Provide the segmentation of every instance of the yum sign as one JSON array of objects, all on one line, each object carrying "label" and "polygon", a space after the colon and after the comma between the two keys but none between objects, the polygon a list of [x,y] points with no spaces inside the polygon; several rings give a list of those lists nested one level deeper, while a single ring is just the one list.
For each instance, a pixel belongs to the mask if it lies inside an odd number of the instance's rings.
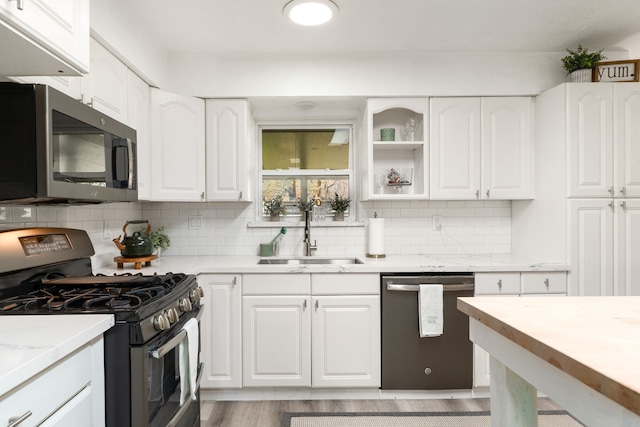
[{"label": "yum sign", "polygon": [[598,62],[593,72],[593,82],[639,82],[640,60],[626,60],[624,61]]}]

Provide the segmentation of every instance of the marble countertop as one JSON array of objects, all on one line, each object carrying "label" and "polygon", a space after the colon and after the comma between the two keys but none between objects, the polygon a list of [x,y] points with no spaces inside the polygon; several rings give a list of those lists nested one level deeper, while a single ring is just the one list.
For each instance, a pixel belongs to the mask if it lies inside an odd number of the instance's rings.
[{"label": "marble countertop", "polygon": [[640,415],[640,371],[637,367],[640,359],[640,297],[583,297],[556,298],[534,297],[523,298],[511,297],[506,305],[504,297],[458,298],[458,308],[469,316],[598,392],[634,413]]},{"label": "marble countertop", "polygon": [[113,326],[115,321],[113,315],[92,314],[79,317],[78,315],[9,315],[0,317],[0,374],[0,397],[78,349]]},{"label": "marble countertop", "polygon": [[432,255],[390,255],[384,258],[369,258],[362,254],[341,254],[333,256],[314,256],[310,258],[358,258],[363,264],[337,265],[333,264],[319,265],[288,264],[278,265],[259,265],[258,262],[261,258],[257,256],[184,256],[162,257],[152,262],[150,266],[144,266],[140,269],[134,269],[134,264],[130,263],[125,264],[123,269],[117,269],[116,265],[93,269],[95,273],[109,274],[129,272],[147,274],[172,272],[192,274],[209,273],[330,273],[388,273],[467,272],[544,271],[569,271],[569,264],[551,262],[509,255],[436,256]]}]

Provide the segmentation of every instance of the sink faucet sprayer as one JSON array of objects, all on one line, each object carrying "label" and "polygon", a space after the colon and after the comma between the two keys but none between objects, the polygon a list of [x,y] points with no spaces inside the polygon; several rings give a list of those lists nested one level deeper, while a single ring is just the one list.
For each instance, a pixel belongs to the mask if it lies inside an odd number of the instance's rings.
[{"label": "sink faucet sprayer", "polygon": [[311,230],[310,219],[311,212],[308,208],[304,210],[305,220],[304,241],[303,239],[304,247],[304,256],[311,256],[313,251],[317,250],[317,242],[316,240],[312,246],[311,242],[311,238],[310,231]]}]

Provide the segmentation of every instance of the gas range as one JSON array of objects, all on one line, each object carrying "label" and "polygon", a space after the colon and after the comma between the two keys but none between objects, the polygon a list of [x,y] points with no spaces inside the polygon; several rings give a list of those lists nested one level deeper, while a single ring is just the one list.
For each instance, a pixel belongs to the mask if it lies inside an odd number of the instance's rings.
[{"label": "gas range", "polygon": [[[195,276],[182,273],[99,275],[93,275],[90,258],[95,252],[86,231],[66,228],[36,228],[0,231],[0,315],[42,315],[71,314],[75,315],[114,314],[115,326],[104,333],[106,427],[148,427],[165,426],[192,427],[199,426],[199,391],[189,399],[185,399],[184,376],[181,365],[179,348],[185,343],[190,322],[199,322],[204,307],[201,303],[203,292]],[[197,362],[198,379],[203,367]]]}]

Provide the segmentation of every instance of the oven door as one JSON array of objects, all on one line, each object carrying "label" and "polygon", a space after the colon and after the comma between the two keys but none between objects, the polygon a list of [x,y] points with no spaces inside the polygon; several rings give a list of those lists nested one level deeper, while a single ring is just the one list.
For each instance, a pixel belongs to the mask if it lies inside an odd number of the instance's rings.
[{"label": "oven door", "polygon": [[[199,394],[199,386],[202,373],[202,365],[198,356],[198,366],[196,399],[192,398],[188,390],[184,391],[181,386],[181,375],[179,349],[181,343],[185,342],[187,333],[182,329],[187,320],[184,315],[172,328],[142,346],[131,348],[131,426],[168,427],[192,427],[200,425]],[[199,326],[203,308],[201,305],[196,317]],[[198,354],[200,353],[200,343],[198,343]]]}]

